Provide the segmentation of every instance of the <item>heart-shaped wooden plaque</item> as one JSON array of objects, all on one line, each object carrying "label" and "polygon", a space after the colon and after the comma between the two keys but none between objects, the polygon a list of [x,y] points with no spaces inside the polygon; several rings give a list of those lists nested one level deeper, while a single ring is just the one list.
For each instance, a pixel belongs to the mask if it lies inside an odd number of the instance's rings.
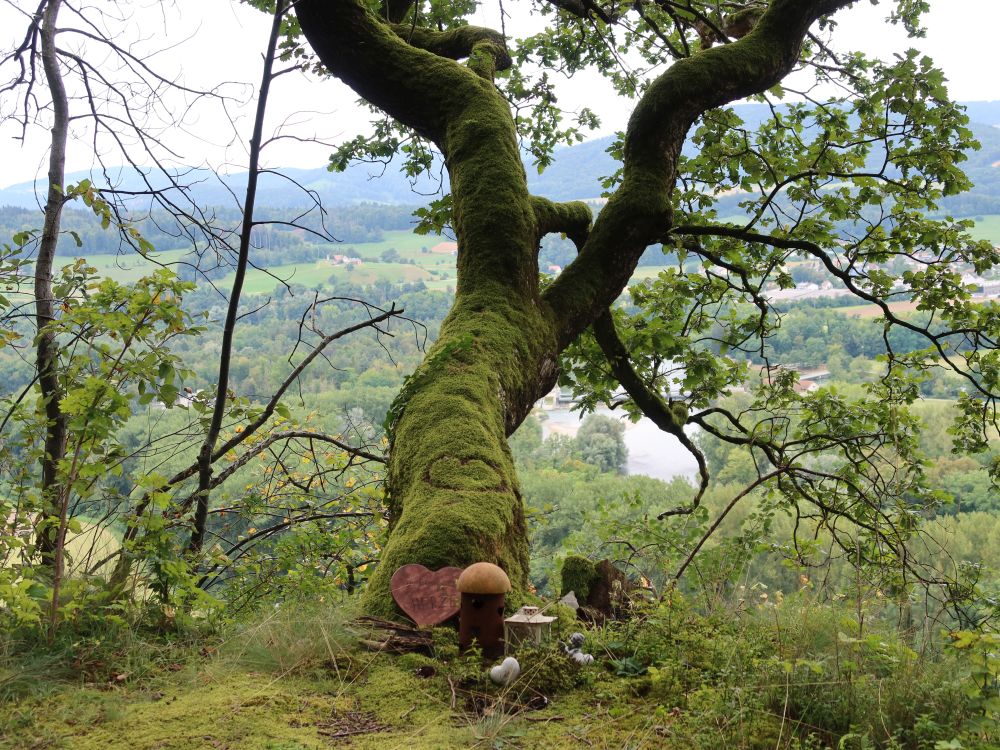
[{"label": "heart-shaped wooden plaque", "polygon": [[420,564],[407,564],[396,570],[391,579],[390,585],[393,598],[402,610],[420,627],[432,626],[440,624],[458,613],[460,606],[460,595],[457,589],[457,580],[462,571],[459,567],[445,567],[433,572]]}]

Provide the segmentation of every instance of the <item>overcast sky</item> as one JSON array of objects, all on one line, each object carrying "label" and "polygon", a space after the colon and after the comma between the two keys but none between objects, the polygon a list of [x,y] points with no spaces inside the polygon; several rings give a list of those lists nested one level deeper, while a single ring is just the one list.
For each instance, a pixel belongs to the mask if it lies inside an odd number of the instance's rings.
[{"label": "overcast sky", "polygon": [[[179,76],[191,87],[212,87],[222,81],[233,82],[223,90],[238,99],[249,100],[261,74],[261,49],[266,41],[269,21],[264,15],[228,0],[176,0],[175,5],[145,2],[122,4],[135,11],[133,33],[137,27],[144,50],[162,49],[150,63],[169,78]],[[1000,20],[1000,3],[996,0],[932,0],[926,40],[909,40],[882,20],[888,5],[873,7],[863,0],[839,15],[838,48],[851,47],[884,57],[913,45],[930,55],[945,72],[952,96],[959,100],[1000,100],[1000,81],[994,61]],[[276,142],[264,155],[268,165],[314,167],[325,163],[331,145],[303,145],[297,138],[319,137],[329,144],[350,137],[362,129],[369,116],[354,105],[354,95],[338,82],[294,74],[278,78],[269,107],[271,129],[287,122],[285,132],[296,137]],[[241,142],[248,136],[253,109],[230,103],[224,109],[218,105],[194,107],[184,115],[182,128],[172,128],[162,134],[177,150],[176,164],[209,165],[229,171],[245,170],[246,154]],[[47,133],[36,128],[23,145],[15,138],[20,132],[10,120],[0,123],[0,152],[3,162],[0,186],[31,180],[45,172]],[[599,113],[603,126],[595,137],[624,127],[631,104],[615,100],[607,83],[592,77],[582,77],[561,87],[559,102],[567,111],[587,106]],[[26,0],[6,0],[7,6],[0,6],[0,36],[6,50],[25,24],[17,8],[36,5]],[[80,125],[73,130],[78,139],[69,145],[68,167],[71,171],[91,167],[91,141]],[[481,6],[482,24],[498,27],[498,3],[489,1]],[[13,104],[9,95],[0,95],[0,114],[9,115]],[[507,21],[509,35],[530,31],[531,20],[523,27]],[[518,16],[516,0],[507,0],[503,6],[514,17]],[[170,108],[177,117],[183,108],[178,99]]]}]

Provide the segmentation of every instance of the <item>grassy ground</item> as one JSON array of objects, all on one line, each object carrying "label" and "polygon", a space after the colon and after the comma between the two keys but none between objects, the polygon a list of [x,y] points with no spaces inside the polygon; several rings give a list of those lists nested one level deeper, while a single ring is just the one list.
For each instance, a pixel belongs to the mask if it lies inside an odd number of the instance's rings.
[{"label": "grassy ground", "polygon": [[[92,255],[87,258],[88,264],[96,268],[99,275],[113,278],[121,282],[132,282],[149,273],[156,268],[156,264],[136,254],[122,255],[107,254],[109,255]],[[186,260],[187,251],[181,250],[169,250],[155,253],[151,256],[160,264],[174,264]],[[69,263],[69,259],[63,259],[65,263]]]},{"label": "grassy ground", "polygon": [[454,630],[435,630],[435,655],[391,655],[362,648],[358,638],[373,638],[352,621],[345,606],[289,605],[211,636],[141,635],[127,628],[68,639],[56,656],[11,653],[12,639],[0,673],[0,748],[182,750],[205,748],[252,750],[306,750],[348,745],[359,750],[478,748],[611,748],[685,750],[727,748],[798,750],[882,748],[923,750],[942,746],[982,750],[996,747],[995,723],[971,730],[960,663],[911,650],[888,630],[869,626],[865,637],[852,631],[849,608],[805,602],[732,606],[714,616],[697,615],[679,601],[646,612],[639,620],[587,631],[587,649],[597,656],[592,667],[575,668],[555,644],[518,653],[523,673],[509,688],[492,685],[478,656],[458,656]]},{"label": "grassy ground", "polygon": [[[527,707],[542,694],[530,686],[530,672],[511,688],[486,688],[478,678],[470,690],[468,674],[480,674],[478,659],[459,659],[451,646],[453,665],[418,655],[395,656],[358,649],[356,636],[337,624],[337,614],[328,612],[318,616],[288,618],[281,612],[197,651],[192,647],[170,649],[140,665],[101,664],[83,673],[75,685],[64,683],[40,689],[29,699],[6,705],[0,719],[0,748],[127,748],[131,750],[179,750],[191,748],[239,748],[243,750],[303,750],[347,743],[358,749],[502,747],[575,748],[586,742],[595,747],[660,748],[661,741],[649,712],[611,711],[617,701],[603,688],[595,693],[573,692],[536,711]],[[554,652],[547,657],[563,669],[566,658]],[[436,674],[423,678],[417,671],[430,666]]]}]

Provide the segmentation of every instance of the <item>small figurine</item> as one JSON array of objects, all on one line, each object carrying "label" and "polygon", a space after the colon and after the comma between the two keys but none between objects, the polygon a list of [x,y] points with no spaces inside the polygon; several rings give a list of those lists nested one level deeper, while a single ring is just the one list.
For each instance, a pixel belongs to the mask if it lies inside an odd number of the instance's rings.
[{"label": "small figurine", "polygon": [[551,624],[556,621],[556,617],[543,615],[542,610],[534,606],[522,606],[514,615],[504,620],[504,632],[506,645],[508,649],[523,643],[540,645],[549,639],[551,631]]},{"label": "small figurine", "polygon": [[492,659],[504,654],[504,617],[505,593],[512,589],[507,574],[496,565],[486,562],[478,562],[467,567],[457,579],[456,586],[461,595],[459,617],[459,647],[464,653],[474,642],[478,643],[485,657]]},{"label": "small figurine", "polygon": [[565,653],[577,664],[583,666],[593,663],[594,659],[593,655],[581,652],[586,637],[581,633],[575,632],[569,636],[568,642],[564,646]]}]

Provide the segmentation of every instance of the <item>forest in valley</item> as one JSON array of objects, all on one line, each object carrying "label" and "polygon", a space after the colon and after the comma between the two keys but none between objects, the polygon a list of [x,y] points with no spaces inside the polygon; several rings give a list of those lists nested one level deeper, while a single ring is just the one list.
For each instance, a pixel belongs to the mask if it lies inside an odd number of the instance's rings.
[{"label": "forest in valley", "polygon": [[[43,0],[32,10],[9,3],[23,33],[1,57],[3,123],[44,138],[45,176],[0,190],[0,498],[0,748],[527,748],[780,748],[786,750],[984,750],[1000,746],[1000,351],[1000,135],[1000,106],[950,101],[943,74],[915,48],[882,59],[853,51],[834,21],[858,10],[850,0],[772,0],[768,2],[532,3],[539,29],[516,38],[481,25],[476,3],[252,0],[263,75],[250,97],[156,72],[157,55],[120,40],[132,17],[92,5]],[[332,144],[273,123],[268,95],[293,72],[320,90],[339,79],[363,99],[375,118],[364,134]],[[560,110],[552,73],[597,72],[635,112],[619,134],[591,140],[598,114]],[[193,129],[198,106],[222,106],[242,148],[238,171],[178,162],[171,137]],[[428,588],[440,571],[455,570],[444,607],[425,623],[393,575],[417,565]],[[268,167],[267,148],[286,138],[332,148],[328,166],[313,170]],[[894,0],[875,8],[919,47],[928,4]],[[459,573],[485,562],[500,570],[500,590],[465,588]],[[526,638],[502,618],[539,614],[546,623]],[[68,170],[67,153],[91,149],[93,169]],[[499,648],[484,635],[486,621],[505,635]]]}]

